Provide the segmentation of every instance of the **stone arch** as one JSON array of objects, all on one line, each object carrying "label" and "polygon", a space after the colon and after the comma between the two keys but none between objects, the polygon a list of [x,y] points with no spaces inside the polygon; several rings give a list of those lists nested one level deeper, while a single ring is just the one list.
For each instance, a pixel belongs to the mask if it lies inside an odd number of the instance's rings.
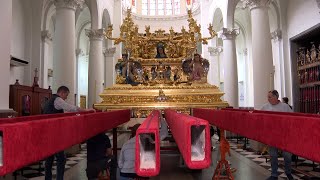
[{"label": "stone arch", "polygon": [[[111,24],[111,22],[109,13],[110,12],[106,9],[103,10],[102,19],[102,28],[107,28],[107,26]],[[104,47],[107,48],[112,46],[112,42],[113,41],[106,39],[104,41]]]},{"label": "stone arch", "polygon": [[234,21],[235,17],[234,19],[235,10],[237,5],[240,0],[228,0],[227,2],[226,9],[226,13],[224,27],[227,28],[233,28],[234,26]]},{"label": "stone arch", "polygon": [[100,17],[99,14],[99,5],[98,0],[85,0],[86,3],[89,8],[91,16],[91,28],[94,29],[100,29],[102,25],[101,15]]}]

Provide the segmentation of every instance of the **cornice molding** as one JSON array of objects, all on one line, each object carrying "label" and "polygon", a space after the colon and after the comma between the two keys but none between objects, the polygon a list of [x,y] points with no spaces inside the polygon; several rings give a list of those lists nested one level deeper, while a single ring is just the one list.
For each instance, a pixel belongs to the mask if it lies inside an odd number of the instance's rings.
[{"label": "cornice molding", "polygon": [[66,8],[71,9],[75,11],[78,8],[82,9],[84,4],[84,0],[52,0],[57,9],[62,8]]},{"label": "cornice molding", "polygon": [[103,28],[101,29],[85,29],[85,32],[88,37],[89,37],[90,41],[94,40],[97,41],[102,41],[104,38],[104,30]]}]

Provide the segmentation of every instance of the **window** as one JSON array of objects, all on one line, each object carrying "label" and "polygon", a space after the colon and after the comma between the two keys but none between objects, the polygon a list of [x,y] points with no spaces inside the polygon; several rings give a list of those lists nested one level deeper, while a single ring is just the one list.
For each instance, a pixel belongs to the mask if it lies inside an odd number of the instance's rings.
[{"label": "window", "polygon": [[166,3],[166,15],[172,15],[173,14],[172,9],[172,1],[167,0]]},{"label": "window", "polygon": [[175,14],[180,14],[180,0],[174,0],[174,10]]},{"label": "window", "polygon": [[142,15],[148,15],[148,0],[142,0]]},{"label": "window", "polygon": [[142,0],[142,8],[141,14],[144,15],[156,16],[156,15],[160,16],[167,15],[176,15],[180,14],[180,9],[181,3],[180,5],[180,0]]}]

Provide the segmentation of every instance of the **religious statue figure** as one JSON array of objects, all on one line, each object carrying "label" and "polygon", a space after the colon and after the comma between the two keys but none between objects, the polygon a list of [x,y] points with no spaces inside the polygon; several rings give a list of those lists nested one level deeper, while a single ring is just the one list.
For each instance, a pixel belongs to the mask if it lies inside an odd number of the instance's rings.
[{"label": "religious statue figure", "polygon": [[305,73],[304,78],[304,83],[308,83],[308,73],[305,69],[305,71],[304,75]]},{"label": "religious statue figure", "polygon": [[[140,72],[138,67],[139,67],[142,65],[137,62],[134,62],[132,59],[128,58],[128,54],[123,54],[122,57],[122,61],[120,64],[116,65],[116,70],[118,67],[118,71],[122,74],[119,74],[125,79],[124,83],[134,85],[138,85],[139,83],[135,81],[135,75],[138,75],[138,77],[142,76],[142,69],[141,72]],[[139,68],[141,69],[143,68]]]},{"label": "religious statue figure", "polygon": [[203,77],[204,70],[201,63],[201,58],[200,54],[195,54],[193,59],[190,65],[191,68],[192,66],[192,72],[190,76],[190,80],[192,81],[197,80],[201,80],[202,75]]},{"label": "religious statue figure", "polygon": [[165,54],[164,45],[163,43],[159,43],[157,46],[157,53],[155,58],[167,58],[167,55]]},{"label": "religious statue figure", "polygon": [[307,62],[310,63],[311,63],[310,51],[307,49],[306,58]]},{"label": "religious statue figure", "polygon": [[299,53],[298,61],[299,61],[301,66],[303,66],[305,63],[305,56],[303,50],[300,50]]},{"label": "religious statue figure", "polygon": [[314,44],[312,44],[312,47],[310,51],[311,51],[311,62],[316,62],[317,56],[317,51]]}]

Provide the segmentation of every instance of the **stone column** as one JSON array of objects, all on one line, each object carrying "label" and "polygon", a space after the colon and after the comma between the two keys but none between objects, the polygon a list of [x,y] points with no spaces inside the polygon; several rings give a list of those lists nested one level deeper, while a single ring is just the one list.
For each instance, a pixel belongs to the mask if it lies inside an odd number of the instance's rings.
[{"label": "stone column", "polygon": [[102,48],[103,44],[102,44],[104,37],[104,29],[89,29],[91,30],[86,30],[86,34],[90,39],[90,45],[89,60],[88,81],[88,107],[91,108],[95,102],[96,103],[101,102],[101,98],[98,96],[103,92],[104,76],[104,65]]},{"label": "stone column", "polygon": [[239,106],[238,89],[238,81],[237,64],[236,47],[235,42],[235,38],[239,33],[239,29],[231,29],[223,28],[219,33],[219,37],[223,39],[223,47],[224,51],[223,56],[224,78],[224,100],[228,102],[230,107],[231,106],[236,108]]},{"label": "stone column", "polygon": [[105,49],[103,53],[105,58],[105,80],[104,87],[111,87],[115,82],[115,68],[114,59],[114,55],[116,51],[116,49],[114,46],[113,48],[109,48]]},{"label": "stone column", "polygon": [[49,50],[50,46],[52,43],[52,37],[48,30],[45,30],[41,32],[42,44],[42,56],[41,58],[42,60],[40,72],[42,72],[42,74],[40,76],[40,87],[47,88],[48,88],[48,73],[49,55]]},{"label": "stone column", "polygon": [[10,47],[11,43],[12,21],[12,1],[3,1],[1,2],[0,11],[0,20],[1,24],[3,24],[0,29],[0,70],[1,74],[0,79],[0,93],[1,91],[0,100],[0,114],[2,110],[8,110],[9,108],[9,94],[10,72]]},{"label": "stone column", "polygon": [[53,57],[54,61],[53,65],[53,92],[55,92],[59,86],[64,85],[68,87],[70,91],[68,98],[69,103],[75,104],[75,87],[76,77],[75,68],[76,62],[75,49],[75,12],[76,8],[81,8],[83,4],[84,0],[53,0],[54,4],[56,7],[56,16],[54,42],[54,53]]},{"label": "stone column", "polygon": [[273,89],[273,67],[272,52],[270,30],[268,11],[269,3],[270,5],[271,0],[242,0],[244,6],[249,8],[251,13],[252,35],[252,49],[253,71],[254,95],[254,107],[258,109],[267,101],[266,97],[269,90]]},{"label": "stone column", "polygon": [[272,46],[273,57],[274,71],[274,89],[278,90],[280,97],[284,97],[283,96],[285,93],[285,86],[283,82],[285,82],[284,77],[285,70],[284,69],[284,65],[281,59],[282,59],[282,51],[281,44],[282,36],[282,32],[280,29],[274,30],[276,31],[271,32]]},{"label": "stone column", "polygon": [[223,50],[224,49],[220,46],[216,47],[208,47],[208,51],[210,54],[210,66],[208,74],[208,80],[209,84],[216,85],[218,88],[220,85],[220,54]]}]

